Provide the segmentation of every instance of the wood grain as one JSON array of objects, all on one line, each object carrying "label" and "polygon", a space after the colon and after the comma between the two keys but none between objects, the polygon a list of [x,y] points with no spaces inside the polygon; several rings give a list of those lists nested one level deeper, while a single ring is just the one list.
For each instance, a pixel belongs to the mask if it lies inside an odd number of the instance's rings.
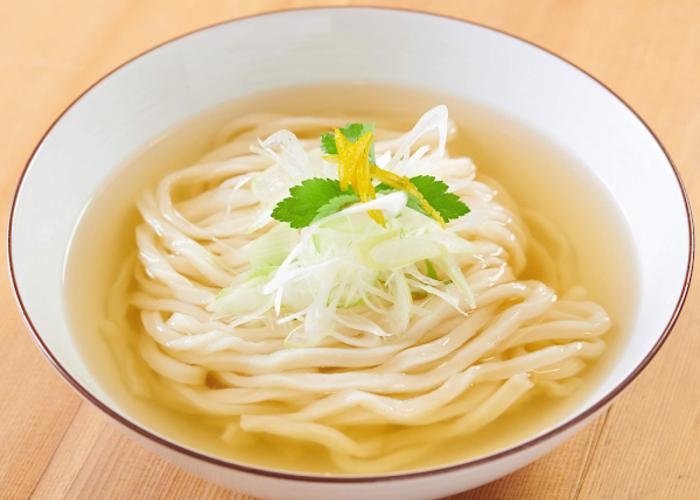
[{"label": "wood grain", "polygon": [[[588,70],[625,98],[650,124],[670,153],[684,178],[691,200],[700,200],[700,4],[696,0],[478,0],[430,2],[430,10],[478,22],[519,35],[550,49]],[[3,141],[0,150],[0,206],[8,207],[21,169],[43,132],[72,99],[104,73],[149,47],[187,31],[222,20],[265,11],[313,5],[311,1],[243,1],[31,0],[0,3],[0,102]],[[0,417],[0,498],[162,498],[241,499],[248,498],[211,485],[168,464],[127,439],[65,385],[34,346],[23,325],[12,298],[6,273],[0,273]],[[551,499],[648,498],[682,499],[699,497],[700,483],[700,293],[695,285],[675,330],[657,358],[601,418],[558,450],[515,474],[454,499],[500,498]],[[361,3],[424,9],[429,6],[423,1]],[[357,2],[323,2],[341,6]]]}]

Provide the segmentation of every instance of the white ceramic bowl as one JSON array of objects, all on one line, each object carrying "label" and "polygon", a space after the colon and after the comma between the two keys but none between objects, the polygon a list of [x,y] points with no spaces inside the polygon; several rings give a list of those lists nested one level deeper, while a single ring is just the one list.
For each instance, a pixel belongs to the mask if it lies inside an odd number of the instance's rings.
[{"label": "white ceramic bowl", "polygon": [[[692,263],[692,223],[685,193],[672,163],[651,131],[629,107],[594,78],[547,51],[500,32],[453,19],[404,11],[363,8],[323,8],[261,15],[222,24],[181,37],[145,53],[106,76],[75,101],[51,127],[28,162],[16,194],[9,228],[9,262],[17,299],[30,330],[43,352],[72,386],[147,447],[184,468],[229,488],[273,498],[426,498],[446,495],[491,481],[529,463],[569,437],[602,409],[641,371],[662,344],[677,317],[688,288]],[[265,89],[296,84],[357,80],[401,84],[440,91],[481,103],[543,132],[574,155],[610,192],[628,224],[639,262],[639,303],[631,336],[617,364],[570,419],[518,446],[475,460],[430,471],[378,477],[341,478],[276,472],[220,460],[170,442],[136,423],[104,392],[84,364],[74,344],[63,304],[62,270],[71,235],[82,208],[110,173],[145,143],[192,116],[237,97]]]}]

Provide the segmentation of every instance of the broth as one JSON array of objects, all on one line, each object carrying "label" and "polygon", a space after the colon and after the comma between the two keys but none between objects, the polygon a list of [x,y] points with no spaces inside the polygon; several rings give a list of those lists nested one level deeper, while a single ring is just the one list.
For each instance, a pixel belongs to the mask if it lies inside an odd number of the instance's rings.
[{"label": "broth", "polygon": [[[453,440],[439,451],[405,467],[411,470],[427,468],[479,457],[515,445],[554,426],[572,414],[589,395],[617,355],[631,325],[633,305],[633,254],[622,219],[602,186],[561,149],[537,133],[493,111],[443,95],[412,89],[356,84],[289,88],[251,96],[226,104],[175,129],[149,144],[115,174],[84,210],[68,254],[65,273],[66,303],[84,361],[117,407],[146,428],[193,449],[238,462],[277,469],[317,473],[339,473],[321,446],[260,434],[244,445],[234,448],[221,440],[216,417],[193,417],[133,396],[126,388],[106,342],[98,333],[98,323],[104,317],[109,287],[113,283],[119,265],[135,247],[134,228],[140,217],[134,205],[138,194],[167,173],[193,163],[210,148],[214,134],[230,118],[247,112],[262,111],[324,115],[348,114],[372,117],[377,122],[395,125],[407,130],[424,111],[438,103],[447,104],[460,132],[448,145],[451,155],[467,155],[476,163],[478,175],[496,179],[512,196],[520,209],[532,209],[547,216],[569,241],[571,253],[560,256],[570,276],[562,279],[561,287],[578,282],[588,289],[589,297],[605,307],[613,321],[613,327],[605,336],[607,350],[581,375],[585,382],[573,395],[560,399],[538,396],[512,408],[478,432]],[[522,276],[552,283],[552,270],[544,267],[532,253]],[[536,240],[545,238],[535,225],[529,228]]]}]

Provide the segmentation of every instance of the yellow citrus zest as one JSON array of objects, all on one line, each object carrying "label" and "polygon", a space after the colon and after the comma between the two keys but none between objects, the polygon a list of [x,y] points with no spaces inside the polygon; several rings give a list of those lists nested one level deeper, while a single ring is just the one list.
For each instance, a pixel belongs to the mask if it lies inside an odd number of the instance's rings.
[{"label": "yellow citrus zest", "polygon": [[[417,199],[424,211],[444,227],[445,222],[441,215],[429,203],[408,177],[398,175],[380,168],[369,160],[370,149],[374,138],[372,132],[367,132],[352,143],[339,129],[335,129],[334,134],[337,151],[337,158],[339,179],[341,190],[346,191],[350,186],[363,203],[376,198],[376,192],[372,183],[373,179],[380,181],[395,189],[404,191]],[[385,225],[383,214],[377,210],[372,210],[367,213],[378,223],[383,226]]]},{"label": "yellow citrus zest", "polygon": [[[369,153],[373,138],[371,132],[367,132],[352,144],[338,128],[334,132],[338,157],[339,178],[341,190],[345,191],[351,186],[362,202],[368,201],[376,198],[376,193],[371,181],[370,172]],[[368,215],[380,225],[385,226],[383,214],[377,210],[369,210]]]}]

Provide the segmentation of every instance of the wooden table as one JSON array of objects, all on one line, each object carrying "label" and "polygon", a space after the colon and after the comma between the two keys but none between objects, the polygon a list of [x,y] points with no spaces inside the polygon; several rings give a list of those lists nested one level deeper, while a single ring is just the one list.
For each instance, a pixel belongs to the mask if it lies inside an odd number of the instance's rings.
[{"label": "wooden table", "polygon": [[[585,68],[626,99],[651,124],[683,175],[691,200],[700,200],[700,0],[481,0],[477,1],[411,1],[361,2],[424,9],[479,22],[510,32],[544,46]],[[24,0],[0,5],[0,108],[3,138],[0,148],[0,206],[8,208],[20,172],[32,149],[55,117],[86,87],[115,66],[163,40],[218,21],[270,10],[315,5],[313,1],[250,1]],[[36,348],[23,325],[12,298],[6,272],[0,275],[0,498],[244,498],[199,479],[167,463],[130,441],[65,384]],[[655,360],[605,414],[560,449],[511,476],[455,498],[616,498],[700,498],[700,298],[697,280],[675,330]],[[361,3],[334,1],[325,4]]]}]

